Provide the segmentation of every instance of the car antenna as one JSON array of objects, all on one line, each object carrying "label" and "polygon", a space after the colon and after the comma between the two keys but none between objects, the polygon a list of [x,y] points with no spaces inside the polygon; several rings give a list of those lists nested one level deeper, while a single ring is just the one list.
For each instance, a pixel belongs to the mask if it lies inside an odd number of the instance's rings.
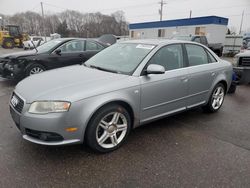
[{"label": "car antenna", "polygon": [[36,51],[37,53],[38,51],[33,41],[31,39],[31,43],[32,43],[34,48]]}]

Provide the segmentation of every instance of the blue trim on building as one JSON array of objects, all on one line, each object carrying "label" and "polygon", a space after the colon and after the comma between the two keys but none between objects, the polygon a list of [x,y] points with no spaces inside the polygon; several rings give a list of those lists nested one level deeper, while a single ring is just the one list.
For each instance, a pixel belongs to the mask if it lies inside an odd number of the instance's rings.
[{"label": "blue trim on building", "polygon": [[171,20],[159,21],[153,22],[149,22],[139,23],[129,24],[129,29],[139,29],[151,28],[155,28],[174,27],[181,26],[200,25],[214,24],[221,25],[228,25],[228,18],[226,18],[215,16],[209,16],[205,17],[200,17],[183,19]]}]

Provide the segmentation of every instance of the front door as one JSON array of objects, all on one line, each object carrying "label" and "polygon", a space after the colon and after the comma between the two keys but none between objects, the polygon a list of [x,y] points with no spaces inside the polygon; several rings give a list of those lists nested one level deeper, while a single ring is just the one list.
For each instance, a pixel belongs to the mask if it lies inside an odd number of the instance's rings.
[{"label": "front door", "polygon": [[165,67],[166,72],[163,74],[153,74],[145,75],[140,77],[141,81],[141,123],[147,122],[147,121],[176,112],[186,109],[186,98],[188,94],[188,74],[187,69],[184,62],[183,53],[181,44],[171,44],[160,49],[151,59],[148,64],[159,64]]},{"label": "front door", "polygon": [[50,58],[53,61],[50,61],[52,65],[52,66],[56,66],[54,68],[60,67],[73,65],[80,64],[83,62],[84,44],[84,40],[72,40],[74,41],[70,41],[57,48],[56,50],[60,48],[61,52],[60,54],[56,54],[54,50],[53,54],[52,52]]}]

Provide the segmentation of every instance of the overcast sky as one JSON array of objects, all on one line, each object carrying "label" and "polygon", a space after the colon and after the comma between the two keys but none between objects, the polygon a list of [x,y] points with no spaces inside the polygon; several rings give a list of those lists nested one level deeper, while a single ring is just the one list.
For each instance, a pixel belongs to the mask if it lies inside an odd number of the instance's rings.
[{"label": "overcast sky", "polygon": [[[160,8],[159,1],[161,0],[45,0],[44,3],[45,14],[60,12],[67,9],[77,10],[83,13],[96,12],[100,12],[104,14],[109,14],[118,10],[124,10],[126,18],[130,23],[153,21],[158,21],[159,19],[158,9]],[[229,28],[234,27],[239,31],[241,19],[241,15],[244,9],[243,30],[250,30],[250,0],[165,0],[166,4],[163,10],[163,20],[185,18],[189,17],[190,10],[192,10],[192,17],[207,16],[212,15],[221,16],[229,18]],[[18,12],[33,11],[41,13],[40,0],[0,0],[0,13],[10,15]]]}]

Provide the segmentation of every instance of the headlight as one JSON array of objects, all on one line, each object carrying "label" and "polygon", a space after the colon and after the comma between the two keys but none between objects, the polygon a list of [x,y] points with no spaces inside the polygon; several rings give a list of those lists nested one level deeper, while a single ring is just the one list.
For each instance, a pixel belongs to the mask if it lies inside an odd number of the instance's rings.
[{"label": "headlight", "polygon": [[233,61],[233,66],[237,66],[238,65],[239,57],[240,56],[234,56]]},{"label": "headlight", "polygon": [[5,68],[6,68],[11,71],[15,70],[14,69],[14,65],[10,64],[5,64]]},{"label": "headlight", "polygon": [[52,113],[61,112],[65,112],[69,110],[71,104],[69,102],[59,101],[37,101],[32,103],[29,109],[29,113],[42,114]]},{"label": "headlight", "polygon": [[25,59],[18,59],[18,63],[24,63],[25,61]]}]

